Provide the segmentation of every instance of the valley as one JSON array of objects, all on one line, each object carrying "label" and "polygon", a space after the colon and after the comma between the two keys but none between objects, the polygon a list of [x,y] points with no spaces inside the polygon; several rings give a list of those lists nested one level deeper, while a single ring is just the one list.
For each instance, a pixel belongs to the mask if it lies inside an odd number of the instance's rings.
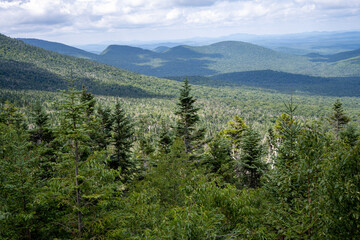
[{"label": "valley", "polygon": [[186,239],[347,239],[360,237],[359,224],[360,88],[360,54],[358,49],[328,54],[313,53],[299,56],[240,41],[224,41],[201,46],[182,46],[162,47],[152,50],[131,46],[109,45],[100,55],[62,44],[35,39],[16,39],[0,35],[0,238],[10,239]]}]

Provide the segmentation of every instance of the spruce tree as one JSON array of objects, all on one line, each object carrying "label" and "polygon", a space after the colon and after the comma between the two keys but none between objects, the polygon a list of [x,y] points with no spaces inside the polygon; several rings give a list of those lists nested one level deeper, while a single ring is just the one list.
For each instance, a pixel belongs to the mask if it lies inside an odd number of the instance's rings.
[{"label": "spruce tree", "polygon": [[13,105],[15,104],[13,104],[8,101],[6,101],[4,105],[1,107],[0,112],[0,123],[3,123],[9,126],[10,125],[12,125],[16,127],[16,129],[21,130],[26,130],[27,128],[27,126],[25,122],[24,114],[21,113],[18,108]]},{"label": "spruce tree", "polygon": [[216,135],[212,141],[208,144],[208,148],[204,156],[203,164],[207,167],[209,173],[214,173],[219,175],[223,177],[226,182],[233,182],[234,168],[232,159],[231,154],[231,142],[227,139],[220,135]]},{"label": "spruce tree", "polygon": [[101,149],[106,150],[110,144],[111,142],[111,136],[113,121],[111,110],[109,107],[102,108],[100,105],[97,110],[97,116],[100,120],[100,129],[98,129],[98,134],[96,139],[98,148]]},{"label": "spruce tree", "polygon": [[160,152],[163,153],[167,154],[170,152],[170,148],[173,142],[173,139],[171,135],[170,128],[166,126],[164,120],[161,125],[160,136],[159,135],[158,145]]},{"label": "spruce tree", "polygon": [[94,112],[95,103],[96,103],[94,95],[86,91],[88,90],[86,88],[83,84],[81,94],[81,102],[86,105],[86,107],[85,109],[87,118],[91,118],[90,117]]},{"label": "spruce tree", "polygon": [[[83,204],[81,197],[81,192],[79,171],[80,163],[81,145],[89,140],[87,129],[85,122],[87,118],[86,113],[87,106],[86,102],[81,101],[81,92],[76,90],[74,86],[74,81],[72,72],[69,80],[70,86],[68,90],[63,92],[64,102],[60,105],[61,115],[61,123],[59,127],[58,135],[59,141],[64,141],[69,150],[70,154],[66,154],[63,158],[70,161],[68,167],[74,167],[74,173],[71,178],[75,180],[73,184],[69,183],[75,194],[74,198],[76,203],[74,207],[76,209],[77,219],[77,233],[80,238],[83,231],[83,224],[81,208],[82,208]],[[67,161],[62,162],[66,163]]]},{"label": "spruce tree", "polygon": [[46,112],[41,105],[39,101],[38,101],[34,104],[33,108],[32,117],[32,121],[34,125],[34,128],[29,130],[30,136],[30,140],[36,144],[40,144],[44,142],[48,143],[53,140],[53,133],[49,125],[49,116]]},{"label": "spruce tree", "polygon": [[118,101],[115,106],[115,110],[112,118],[113,124],[113,137],[112,137],[114,148],[114,153],[111,157],[108,163],[110,168],[115,169],[121,168],[121,172],[125,174],[125,175],[129,174],[133,166],[133,163],[130,158],[131,149],[133,142],[133,136],[134,132],[133,130],[133,126],[130,121],[130,120],[126,115],[124,111],[121,107]]},{"label": "spruce tree", "polygon": [[240,169],[243,181],[247,187],[251,188],[255,188],[259,187],[260,179],[266,169],[266,164],[262,161],[262,157],[264,153],[263,147],[260,143],[260,135],[252,128],[247,128],[243,135],[241,146],[240,165],[241,163]]},{"label": "spruce tree", "polygon": [[226,138],[230,140],[232,144],[232,155],[233,159],[239,158],[238,157],[238,156],[242,139],[244,133],[248,127],[245,122],[244,120],[237,116],[235,116],[233,121],[228,122],[228,123],[231,127],[232,128],[225,129],[223,130],[223,134],[224,134]]},{"label": "spruce tree", "polygon": [[41,157],[36,149],[29,149],[28,134],[23,130],[18,128],[12,124],[6,125],[0,121],[0,212],[0,239],[36,239],[36,233],[40,225],[39,220],[38,206],[42,204],[40,195],[43,189],[44,182],[39,176],[39,168]]},{"label": "spruce tree", "polygon": [[107,157],[103,151],[95,151],[88,154],[84,154],[93,142],[89,141],[93,126],[93,119],[88,117],[87,113],[88,105],[88,101],[81,101],[82,95],[81,91],[77,91],[74,86],[74,81],[71,75],[69,90],[63,91],[64,100],[59,104],[60,114],[60,124],[58,128],[56,141],[60,142],[62,147],[58,152],[58,157],[54,167],[56,171],[56,176],[49,180],[49,189],[52,195],[51,201],[57,201],[56,207],[61,208],[61,213],[56,220],[63,231],[73,234],[73,238],[90,239],[98,235],[103,223],[107,217],[103,206],[109,203],[109,198],[115,196],[114,188],[115,178],[118,172],[106,167]]},{"label": "spruce tree", "polygon": [[198,148],[202,145],[201,141],[204,137],[205,129],[196,129],[195,126],[199,121],[199,117],[197,113],[199,109],[194,106],[196,99],[190,95],[191,88],[189,84],[187,79],[185,79],[183,87],[180,91],[179,101],[177,104],[178,108],[175,114],[179,117],[176,128],[177,136],[183,139],[185,147],[185,153],[191,153],[194,149]]},{"label": "spruce tree", "polygon": [[332,108],[333,110],[333,112],[329,119],[331,125],[333,125],[335,129],[336,136],[338,136],[339,133],[343,128],[350,120],[350,118],[349,117],[345,115],[342,105],[342,103],[337,99]]}]

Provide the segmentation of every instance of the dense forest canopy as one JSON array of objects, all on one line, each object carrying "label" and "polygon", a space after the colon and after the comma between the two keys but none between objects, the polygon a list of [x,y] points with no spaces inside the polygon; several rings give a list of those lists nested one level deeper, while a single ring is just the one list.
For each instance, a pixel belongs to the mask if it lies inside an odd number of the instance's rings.
[{"label": "dense forest canopy", "polygon": [[[302,75],[284,75],[278,72],[264,71],[259,79],[265,83],[274,76],[279,80],[278,87],[263,88],[257,85],[244,86],[237,76],[249,79],[253,72],[216,75],[219,79],[200,76],[186,78],[177,76],[172,80],[145,76],[92,61],[58,54],[28,45],[0,34],[0,238],[5,239],[355,239],[360,238],[360,161],[359,98],[344,87],[336,95],[336,84],[320,88],[325,78],[315,78],[305,84],[316,89],[309,94],[304,87]],[[281,78],[294,77],[293,91]],[[354,78],[352,84],[356,85],[358,79]]]}]

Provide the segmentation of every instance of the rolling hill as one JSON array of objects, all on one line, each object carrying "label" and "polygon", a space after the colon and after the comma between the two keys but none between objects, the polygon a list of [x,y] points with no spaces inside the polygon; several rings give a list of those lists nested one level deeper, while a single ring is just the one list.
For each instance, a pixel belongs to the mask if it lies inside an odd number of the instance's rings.
[{"label": "rolling hill", "polygon": [[97,55],[80,49],[63,44],[59,43],[42,40],[36,39],[21,38],[17,39],[20,40],[28,44],[42,48],[48,50],[71,56],[88,59],[96,59]]},{"label": "rolling hill", "polygon": [[[86,59],[68,56],[29,45],[23,42],[0,35],[0,87],[11,89],[32,89],[53,91],[66,88],[67,83],[64,79],[68,78],[71,68],[78,79],[77,83],[79,87],[84,83],[92,93],[107,95],[139,97],[168,97],[175,96],[181,84],[176,81],[182,81],[185,77],[184,72],[190,76],[191,83],[205,87],[199,92],[206,95],[205,91],[213,92],[222,87],[229,87],[234,88],[251,87],[274,90],[280,92],[289,92],[291,85],[296,92],[314,95],[343,96],[360,96],[360,77],[355,76],[349,77],[329,77],[315,76],[271,70],[271,68],[287,68],[303,62],[316,65],[331,64],[337,67],[341,62],[343,72],[351,65],[349,61],[356,65],[358,51],[345,52],[334,55],[325,55],[313,54],[303,57],[280,53],[269,49],[242,42],[222,42],[202,47],[180,46],[166,49],[162,52],[156,52],[135,47],[114,45],[109,46],[101,55],[94,54],[97,60],[110,64],[123,66],[134,71],[152,73],[156,75],[166,75],[174,81],[141,75]],[[75,48],[67,48],[69,54],[75,54],[79,50]],[[238,68],[240,72],[230,72]],[[317,61],[321,57],[321,62]]]},{"label": "rolling hill", "polygon": [[317,62],[331,62],[348,61],[352,61],[359,64],[360,62],[360,49],[358,49],[356,50],[343,52],[331,55],[310,54],[308,54],[312,61]]},{"label": "rolling hill", "polygon": [[55,42],[51,48],[48,41],[42,46],[41,42],[37,42],[37,46],[69,55],[85,57],[103,63],[143,74],[160,77],[173,76],[182,76],[189,75],[208,76],[234,72],[251,71],[268,70],[323,77],[347,77],[360,76],[360,63],[358,60],[360,54],[359,50],[344,52],[332,55],[311,54],[306,56],[301,56],[283,53],[249,43],[237,41],[226,41],[204,46],[187,46],[185,45],[153,51],[140,48],[122,45],[110,45],[99,55],[85,52],[79,49],[69,47],[67,48],[61,45],[61,50]]},{"label": "rolling hill", "polygon": [[72,57],[26,44],[22,41],[10,38],[0,34],[0,87],[7,89],[33,89],[51,91],[55,91],[66,88],[69,83],[64,79],[69,79],[71,69],[77,81],[76,82],[79,87],[83,84],[92,92],[96,94],[119,96],[142,97],[165,97],[174,96],[182,84],[169,80],[146,76],[81,58]]}]

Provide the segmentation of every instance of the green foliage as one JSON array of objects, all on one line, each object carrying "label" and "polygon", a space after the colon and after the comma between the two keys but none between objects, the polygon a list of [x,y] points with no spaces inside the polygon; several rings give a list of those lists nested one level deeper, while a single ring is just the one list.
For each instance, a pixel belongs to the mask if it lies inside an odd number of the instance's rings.
[{"label": "green foliage", "polygon": [[132,170],[134,164],[132,162],[130,158],[130,149],[133,143],[132,136],[133,138],[133,127],[128,118],[125,114],[124,110],[122,109],[119,102],[116,102],[114,113],[112,117],[113,127],[113,131],[112,142],[115,149],[114,154],[110,157],[110,161],[108,163],[110,168],[115,169],[120,168],[124,174],[129,174]]},{"label": "green foliage", "polygon": [[237,116],[235,116],[233,121],[228,122],[228,123],[232,128],[225,129],[223,132],[226,137],[233,143],[234,147],[235,148],[239,148],[242,138],[243,134],[248,127],[245,122],[244,120]]},{"label": "green foliage", "polygon": [[342,107],[342,103],[337,99],[333,106],[333,112],[331,116],[329,118],[330,123],[335,128],[335,132],[337,136],[338,135],[340,131],[350,120],[351,119],[347,116],[346,116]]},{"label": "green foliage", "polygon": [[193,96],[190,95],[190,87],[187,79],[185,79],[183,87],[180,91],[180,93],[177,112],[176,110],[175,114],[180,117],[177,122],[176,131],[177,131],[177,135],[183,139],[185,146],[185,152],[190,153],[195,149],[199,148],[201,145],[201,141],[204,136],[204,129],[194,129],[199,120],[199,117],[197,113],[200,110],[193,105],[196,101]]},{"label": "green foliage", "polygon": [[112,185],[115,179],[116,172],[107,168],[105,164],[107,160],[106,156],[103,152],[86,153],[89,146],[92,119],[89,119],[89,112],[92,100],[88,101],[84,101],[84,92],[76,91],[73,86],[73,80],[71,77],[70,81],[71,85],[68,91],[63,92],[64,96],[63,102],[59,105],[60,113],[60,125],[57,134],[58,141],[64,145],[58,153],[58,157],[55,167],[55,176],[49,182],[49,189],[52,197],[56,197],[58,206],[64,208],[63,214],[58,220],[63,231],[70,233],[74,236],[87,238],[96,234],[97,226],[103,217],[103,204],[106,204],[106,200],[114,194],[114,189]]},{"label": "green foliage", "polygon": [[262,158],[265,152],[263,147],[260,142],[260,135],[252,128],[247,128],[244,132],[240,147],[242,151],[241,152],[239,161],[236,164],[241,176],[241,183],[245,186],[252,188],[256,188],[260,186],[260,178],[263,174],[267,167]]},{"label": "green foliage", "polygon": [[39,202],[37,197],[42,188],[43,184],[39,176],[40,164],[39,164],[41,156],[35,151],[29,149],[28,135],[23,131],[16,130],[15,126],[0,123],[0,213],[0,238],[5,239],[31,239],[39,229],[37,223],[37,207]]},{"label": "green foliage", "polygon": [[100,150],[106,150],[110,144],[111,143],[111,139],[113,124],[113,120],[110,107],[106,106],[105,108],[102,108],[100,104],[97,110],[97,115],[100,120],[100,129],[98,129],[96,138],[97,144]]},{"label": "green foliage", "polygon": [[328,237],[334,239],[338,238],[345,239],[355,239],[360,237],[360,233],[359,229],[360,223],[360,205],[359,207],[360,193],[359,189],[360,183],[360,165],[359,161],[360,155],[360,146],[358,142],[353,148],[346,147],[341,145],[335,146],[336,150],[329,162],[325,176],[326,184],[326,200],[324,204],[326,220],[328,221],[326,226]]},{"label": "green foliage", "polygon": [[[359,238],[359,176],[358,98],[342,98],[352,122],[335,137],[325,117],[329,115],[334,98],[330,97],[294,95],[282,115],[283,103],[290,96],[272,91],[230,86],[213,87],[203,86],[182,87],[178,83],[129,73],[88,61],[70,58],[30,47],[18,41],[2,38],[6,44],[0,46],[0,56],[6,59],[6,66],[23,66],[24,62],[12,65],[14,61],[30,61],[39,68],[44,68],[58,76],[68,74],[63,65],[74,69],[74,76],[81,78],[61,95],[43,91],[24,91],[0,89],[0,238],[9,239],[245,239],[342,239]],[[193,161],[183,138],[177,137],[172,129],[179,120],[173,110],[177,103],[173,98],[157,98],[161,95],[173,96],[180,90],[183,94],[179,97],[178,112],[185,108],[184,114],[191,123],[191,140],[195,140],[197,129],[206,128],[207,145],[196,150],[200,161]],[[147,99],[141,92],[121,92],[122,96],[134,97],[117,98],[106,96],[94,96],[86,91],[75,91],[82,83],[82,76],[95,79],[101,85],[111,83],[108,87],[126,85],[126,90],[136,86],[150,94]],[[130,163],[129,175],[125,172],[126,167],[120,166],[121,171],[109,167],[118,150],[125,152],[126,160],[119,163]],[[185,46],[168,52],[168,56],[180,56],[184,50],[189,57],[201,56]],[[267,129],[270,148],[266,156],[262,140]],[[43,73],[41,86],[48,89],[47,80],[53,78]],[[28,76],[30,86],[33,79],[28,71],[18,82]],[[10,79],[19,77],[13,68]],[[239,115],[230,123],[230,127],[225,124],[233,117]],[[200,141],[192,141],[191,146],[200,145]],[[30,72],[39,73],[36,69],[29,66]],[[115,140],[124,143],[116,146]],[[293,101],[299,105],[295,109]],[[123,179],[128,180],[124,186]]]},{"label": "green foliage", "polygon": [[21,130],[25,130],[26,128],[24,116],[13,104],[8,101],[7,100],[0,110],[0,123],[3,123],[9,126],[10,125],[14,125],[17,129]]},{"label": "green foliage", "polygon": [[354,147],[359,140],[360,134],[357,128],[353,125],[350,125],[346,127],[346,129],[341,132],[340,133],[340,139],[342,139],[345,143],[350,145],[350,146]]},{"label": "green foliage", "polygon": [[208,145],[208,149],[205,153],[203,158],[203,163],[206,167],[210,173],[214,173],[218,175],[223,177],[226,182],[233,182],[234,173],[234,169],[231,156],[231,143],[225,138],[220,135],[216,135],[212,141]]},{"label": "green foliage", "polygon": [[32,123],[34,124],[33,128],[29,130],[30,136],[30,140],[36,144],[40,144],[44,142],[47,143],[51,142],[54,138],[52,130],[50,129],[49,116],[41,105],[39,101],[38,101],[34,104],[33,108],[32,119]]},{"label": "green foliage", "polygon": [[170,152],[170,146],[171,146],[173,142],[173,138],[170,131],[169,127],[167,127],[163,122],[162,125],[159,136],[159,140],[158,142],[159,148],[161,153],[165,153],[166,154]]}]

